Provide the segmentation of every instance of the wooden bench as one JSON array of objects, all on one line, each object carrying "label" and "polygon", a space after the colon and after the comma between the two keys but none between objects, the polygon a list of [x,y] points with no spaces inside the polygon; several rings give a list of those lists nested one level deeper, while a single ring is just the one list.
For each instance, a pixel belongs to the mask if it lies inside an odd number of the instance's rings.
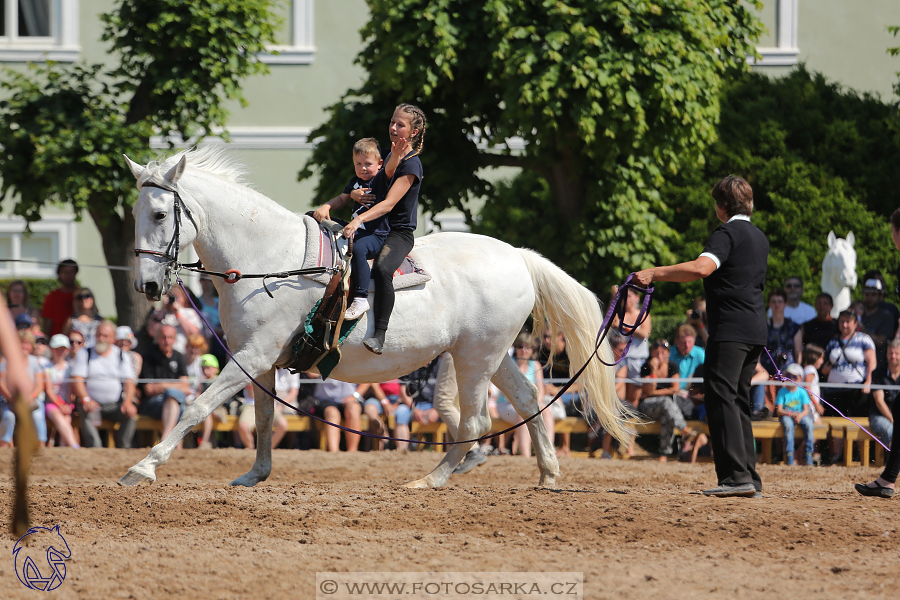
[{"label": "wooden bench", "polygon": [[[143,416],[139,416],[135,425],[135,432],[142,431],[149,431],[153,433],[153,445],[159,444],[161,437],[163,426],[162,421]],[[303,432],[312,430],[311,419],[309,417],[297,415],[285,415],[288,425],[287,432]],[[233,415],[227,415],[224,421],[218,422],[214,426],[213,431],[220,432],[236,431],[238,426],[238,417]],[[119,423],[103,420],[97,430],[104,430],[108,432],[107,448],[115,448],[114,434],[119,428]],[[195,432],[202,431],[202,423],[194,428]]]},{"label": "wooden bench", "polygon": [[[752,422],[753,437],[760,442],[760,464],[768,464],[772,462],[772,441],[778,439],[784,439],[785,430],[780,420],[770,419]],[[813,431],[813,440],[823,440],[827,439],[830,429],[828,424],[820,422],[815,425]],[[794,429],[795,440],[799,439],[803,439],[803,429],[796,425]]]},{"label": "wooden bench", "polygon": [[[872,456],[870,452],[870,445],[874,443],[875,449],[874,457],[875,467],[881,468],[884,464],[884,448],[864,431],[849,421],[841,417],[822,417],[821,421],[829,425],[833,436],[844,436],[844,466],[852,466],[856,465],[869,466]],[[860,451],[861,462],[853,461],[853,441],[859,441],[861,444]],[[853,420],[866,429],[870,429],[868,417],[853,417]]]}]

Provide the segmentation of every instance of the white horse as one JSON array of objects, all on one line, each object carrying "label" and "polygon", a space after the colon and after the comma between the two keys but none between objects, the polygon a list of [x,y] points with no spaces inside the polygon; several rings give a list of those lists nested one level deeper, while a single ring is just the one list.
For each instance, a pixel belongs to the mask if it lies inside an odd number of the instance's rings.
[{"label": "white horse", "polygon": [[851,290],[857,286],[857,275],[856,271],[857,257],[854,247],[855,239],[853,232],[848,233],[846,239],[837,238],[832,230],[827,237],[829,249],[824,258],[822,266],[822,290],[832,296],[834,303],[831,315],[836,319],[841,311],[849,308],[851,301]]},{"label": "white horse", "polygon": [[[377,357],[361,344],[374,328],[366,314],[342,346],[343,357],[331,376],[349,382],[387,381],[411,372],[445,351],[454,356],[460,400],[459,440],[474,439],[487,433],[492,423],[487,407],[488,385],[492,380],[512,402],[519,414],[526,418],[539,410],[537,388],[525,378],[507,352],[529,314],[534,313],[534,331],[540,333],[546,327],[565,334],[570,362],[576,369],[591,357],[602,318],[598,301],[590,292],[550,262],[530,250],[517,249],[492,238],[468,234],[450,233],[419,237],[412,255],[433,276],[431,282],[398,292],[383,355]],[[175,190],[184,206],[178,233],[181,249],[192,244],[206,269],[222,272],[235,268],[244,273],[279,272],[303,266],[307,232],[319,235],[313,219],[293,213],[241,183],[241,171],[218,150],[203,148],[178,154],[163,163],[142,167],[126,157],[141,192],[134,208],[137,247],[169,255],[176,235]],[[220,299],[220,317],[235,359],[263,385],[273,390],[275,368],[289,363],[290,343],[316,301],[322,297],[324,285],[298,276],[267,283],[275,298],[267,296],[259,279],[243,279],[232,285],[213,277]],[[129,486],[156,478],[155,469],[167,460],[180,439],[247,383],[245,376],[231,360],[208,389],[185,410],[176,428],[118,482]],[[629,438],[615,395],[613,370],[592,360],[581,380],[591,405],[605,429],[622,441]],[[274,401],[256,388],[257,458],[251,470],[231,483],[250,487],[267,478],[271,470],[271,442]],[[164,255],[140,254],[135,285],[152,300],[158,300],[171,284]],[[554,486],[560,469],[542,418],[528,422],[540,471],[540,486]],[[442,486],[468,449],[467,445],[453,445],[430,475],[406,484],[409,488]],[[608,343],[604,342],[598,353],[607,363],[613,359]]]}]

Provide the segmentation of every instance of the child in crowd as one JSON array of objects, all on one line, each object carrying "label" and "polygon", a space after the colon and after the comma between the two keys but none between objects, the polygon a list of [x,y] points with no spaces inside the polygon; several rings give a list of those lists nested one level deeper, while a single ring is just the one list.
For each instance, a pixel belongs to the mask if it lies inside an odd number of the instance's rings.
[{"label": "child in crowd", "polygon": [[46,390],[45,412],[47,421],[51,421],[59,434],[62,445],[76,448],[80,447],[73,428],[71,415],[74,407],[69,390],[68,381],[70,377],[71,366],[67,358],[70,346],[69,338],[63,334],[56,334],[51,339],[49,344],[52,355],[51,363],[45,368]]},{"label": "child in crowd", "polygon": [[[200,358],[200,363],[202,374],[202,378],[197,387],[197,397],[209,388],[213,380],[219,375],[219,363],[217,357],[211,354],[203,354]],[[208,449],[212,448],[211,435],[216,420],[223,422],[227,414],[225,407],[221,406],[214,410],[212,414],[205,419],[200,440],[198,442],[198,448],[203,449]]]},{"label": "child in crowd", "polygon": [[811,343],[806,345],[803,351],[801,364],[803,368],[803,380],[810,393],[809,394],[813,409],[812,415],[814,422],[819,422],[821,414],[824,414],[824,405],[817,399],[822,396],[819,384],[819,374],[818,370],[822,367],[824,360],[824,349]]},{"label": "child in crowd", "polygon": [[361,226],[377,220],[386,215],[390,230],[382,249],[375,260],[373,278],[375,282],[373,335],[363,341],[364,347],[376,354],[382,355],[386,332],[394,304],[393,275],[414,246],[414,231],[417,225],[418,197],[424,170],[419,157],[423,147],[426,124],[425,113],[419,108],[410,104],[401,104],[394,111],[389,127],[392,149],[384,164],[383,176],[389,185],[385,198],[381,200],[370,194],[362,196],[362,200],[380,200],[367,211],[355,216],[344,229],[343,235],[349,239]]},{"label": "child in crowd", "polygon": [[[351,216],[354,220],[373,206],[385,198],[388,186],[382,168],[383,163],[378,142],[373,138],[363,138],[353,145],[353,162],[356,175],[350,180],[340,195],[327,202],[316,210],[313,216],[319,221],[330,218],[330,210],[343,208],[352,200],[360,203]],[[350,320],[357,319],[369,309],[368,296],[368,289],[371,278],[371,271],[367,261],[376,257],[381,250],[389,232],[388,215],[385,213],[360,225],[354,236],[354,247],[351,263],[353,286],[349,296],[352,301],[345,314],[345,318]]]},{"label": "child in crowd", "polygon": [[[794,383],[780,388],[776,396],[775,413],[780,419],[785,429],[785,457],[787,466],[794,465],[794,431],[795,425],[799,425],[804,431],[804,461],[806,465],[813,465],[813,458],[814,442],[813,437],[814,423],[811,414],[813,410],[809,396],[805,390]],[[804,375],[803,367],[793,362],[785,368],[785,375],[794,382],[802,380]]]}]

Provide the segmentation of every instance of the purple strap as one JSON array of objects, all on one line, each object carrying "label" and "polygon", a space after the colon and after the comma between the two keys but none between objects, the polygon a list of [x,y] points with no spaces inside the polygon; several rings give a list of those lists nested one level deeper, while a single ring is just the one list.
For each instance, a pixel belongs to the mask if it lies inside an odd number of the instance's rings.
[{"label": "purple strap", "polygon": [[[808,394],[814,396],[819,400],[838,413],[840,417],[850,421],[862,430],[885,449],[890,452],[890,448],[886,445],[868,430],[853,419],[845,415],[839,410],[828,402],[807,388],[804,388]],[[764,347],[765,350],[775,368],[776,372],[773,377],[776,381],[797,383],[783,375],[769,352],[768,348]]]},{"label": "purple strap", "polygon": [[[651,303],[652,288],[642,288],[633,283],[634,273],[632,273],[620,288],[607,312],[597,336],[597,340],[594,351],[587,361],[558,391],[552,400],[538,412],[512,427],[474,439],[450,442],[435,442],[398,438],[359,431],[329,421],[291,405],[263,386],[252,376],[243,367],[236,359],[226,344],[216,333],[197,306],[180,278],[176,278],[177,282],[182,288],[191,305],[224,349],[230,358],[247,377],[266,394],[290,409],[323,423],[346,432],[381,440],[429,445],[447,445],[470,444],[483,441],[512,431],[538,417],[567,391],[582,374],[595,355],[606,366],[614,366],[623,360],[630,345],[633,332],[646,320]],[[605,362],[596,354],[611,327],[614,315],[619,315],[620,321],[619,332],[628,337],[628,344],[621,357],[611,364]],[[625,302],[621,300],[623,292],[630,287],[645,294],[643,305],[635,324],[629,325],[624,323],[625,309]]]}]

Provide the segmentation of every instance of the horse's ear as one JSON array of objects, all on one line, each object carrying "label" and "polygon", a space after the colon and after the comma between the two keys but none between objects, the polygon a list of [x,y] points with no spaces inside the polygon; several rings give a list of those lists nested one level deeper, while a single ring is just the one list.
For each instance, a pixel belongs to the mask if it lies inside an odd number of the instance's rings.
[{"label": "horse's ear", "polygon": [[831,248],[833,247],[836,241],[836,237],[833,231],[833,230],[828,233],[827,239],[828,247]]},{"label": "horse's ear", "polygon": [[140,165],[131,160],[130,158],[123,154],[125,160],[136,180],[139,180],[141,175],[143,174],[144,168]]},{"label": "horse's ear", "polygon": [[851,247],[855,246],[855,237],[852,231],[848,233],[846,239],[846,240]]},{"label": "horse's ear", "polygon": [[181,160],[179,161],[177,165],[168,171],[164,177],[165,181],[171,185],[175,185],[179,179],[180,179],[184,172],[186,164],[186,156],[182,156]]}]

